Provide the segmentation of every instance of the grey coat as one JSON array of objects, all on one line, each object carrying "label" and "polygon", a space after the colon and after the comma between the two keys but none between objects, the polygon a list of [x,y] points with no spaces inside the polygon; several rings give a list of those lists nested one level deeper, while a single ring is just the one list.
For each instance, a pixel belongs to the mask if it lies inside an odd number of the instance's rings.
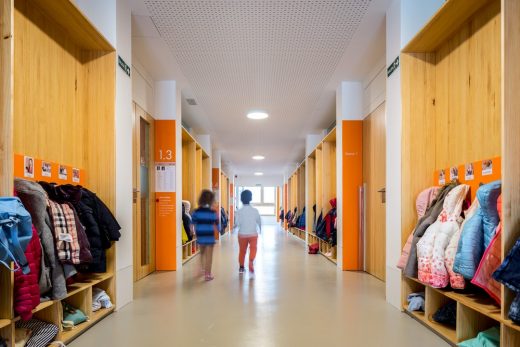
[{"label": "grey coat", "polygon": [[417,244],[425,233],[429,226],[435,222],[442,211],[445,197],[457,184],[455,183],[451,183],[441,188],[436,199],[432,203],[422,218],[418,222],[415,229],[407,263],[404,269],[404,275],[409,277],[418,278],[418,267]]},{"label": "grey coat", "polygon": [[39,285],[41,294],[45,294],[51,289],[48,284],[52,285],[52,298],[56,300],[60,300],[66,297],[67,293],[65,277],[63,267],[56,255],[53,235],[49,216],[47,212],[47,202],[48,196],[44,189],[36,182],[19,179],[15,179],[14,186],[16,193],[32,217],[32,221],[39,235],[43,249],[42,268]]}]

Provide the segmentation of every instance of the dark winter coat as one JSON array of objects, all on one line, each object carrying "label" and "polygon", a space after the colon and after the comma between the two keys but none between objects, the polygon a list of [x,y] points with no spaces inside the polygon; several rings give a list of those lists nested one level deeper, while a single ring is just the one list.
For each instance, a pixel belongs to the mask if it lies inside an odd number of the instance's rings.
[{"label": "dark winter coat", "polygon": [[103,241],[100,228],[96,219],[92,208],[86,205],[82,198],[83,194],[81,186],[66,185],[62,185],[57,188],[57,192],[62,199],[71,203],[74,207],[78,216],[82,226],[83,226],[90,245],[90,252],[92,256],[92,261],[88,264],[78,266],[78,270],[84,272],[106,272],[106,255]]},{"label": "dark winter coat", "polygon": [[98,222],[104,247],[106,249],[111,248],[111,241],[118,241],[121,236],[120,232],[121,228],[111,211],[97,195],[85,188],[82,188],[82,201],[93,210],[94,216]]}]

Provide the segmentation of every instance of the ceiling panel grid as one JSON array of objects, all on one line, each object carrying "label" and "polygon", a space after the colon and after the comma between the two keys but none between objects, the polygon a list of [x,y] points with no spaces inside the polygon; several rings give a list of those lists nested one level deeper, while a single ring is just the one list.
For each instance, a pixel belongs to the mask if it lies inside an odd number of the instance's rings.
[{"label": "ceiling panel grid", "polygon": [[[311,115],[325,88],[370,5],[370,0],[193,0],[185,1],[163,0],[144,0],[153,21],[191,85],[198,103],[210,118],[214,139],[228,161],[232,162],[239,172],[253,171],[255,165],[279,170],[286,162],[302,160],[306,131],[327,127],[333,119],[312,119]],[[266,110],[271,115],[268,120],[256,123],[246,119],[244,114],[253,109]],[[251,156],[257,153],[264,154],[267,158],[263,164],[251,164]]]}]

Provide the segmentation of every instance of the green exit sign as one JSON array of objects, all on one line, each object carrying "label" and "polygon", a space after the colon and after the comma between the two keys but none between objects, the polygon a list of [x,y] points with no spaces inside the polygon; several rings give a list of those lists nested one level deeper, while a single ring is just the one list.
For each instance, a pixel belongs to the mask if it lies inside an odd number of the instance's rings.
[{"label": "green exit sign", "polygon": [[393,73],[399,66],[399,55],[390,65],[387,69],[387,77],[390,77]]},{"label": "green exit sign", "polygon": [[129,65],[119,56],[118,57],[118,64],[121,69],[130,77],[131,73],[131,69]]}]

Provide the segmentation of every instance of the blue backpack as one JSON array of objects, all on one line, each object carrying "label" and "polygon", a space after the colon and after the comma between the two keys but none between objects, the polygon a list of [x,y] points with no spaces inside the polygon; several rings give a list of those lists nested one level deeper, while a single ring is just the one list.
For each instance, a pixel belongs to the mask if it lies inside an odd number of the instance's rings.
[{"label": "blue backpack", "polygon": [[25,256],[25,251],[32,237],[32,222],[30,214],[24,207],[19,198],[15,197],[0,197],[0,263],[10,269],[10,261],[15,263],[15,271],[22,269],[23,274],[28,274],[30,271],[29,265]]}]

